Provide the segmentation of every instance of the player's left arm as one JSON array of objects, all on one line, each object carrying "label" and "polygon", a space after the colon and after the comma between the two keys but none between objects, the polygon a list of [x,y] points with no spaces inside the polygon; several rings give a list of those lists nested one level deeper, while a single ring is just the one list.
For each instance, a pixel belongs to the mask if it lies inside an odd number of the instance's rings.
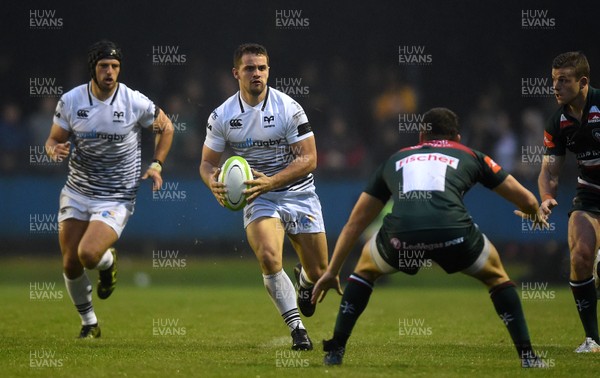
[{"label": "player's left arm", "polygon": [[173,142],[174,129],[171,121],[160,108],[151,128],[155,134],[155,149],[153,158],[153,162],[142,177],[144,179],[151,177],[153,181],[153,191],[159,190],[161,187],[163,182],[161,174],[163,165]]},{"label": "player's left arm", "polygon": [[291,150],[293,155],[293,159],[287,167],[273,176],[268,176],[253,169],[254,180],[245,181],[252,188],[245,190],[248,202],[251,202],[260,195],[293,183],[304,177],[316,169],[317,163],[317,152],[314,134],[290,145]]},{"label": "player's left arm", "polygon": [[527,219],[541,225],[543,227],[548,227],[547,218],[540,210],[537,200],[534,194],[523,186],[522,184],[511,175],[508,175],[503,182],[494,188],[493,191],[512,203],[520,209],[514,211],[514,213],[524,219]]}]

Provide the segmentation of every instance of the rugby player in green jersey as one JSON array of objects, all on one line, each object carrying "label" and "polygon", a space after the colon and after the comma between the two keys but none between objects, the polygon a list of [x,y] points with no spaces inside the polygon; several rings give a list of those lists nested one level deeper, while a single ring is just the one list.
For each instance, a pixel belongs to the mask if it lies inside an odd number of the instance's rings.
[{"label": "rugby player in green jersey", "polygon": [[574,351],[578,353],[600,352],[597,312],[598,262],[597,252],[600,246],[600,90],[589,86],[590,69],[588,61],[582,52],[567,52],[557,56],[552,62],[552,79],[556,99],[560,107],[548,121],[544,133],[544,145],[546,149],[538,181],[539,192],[542,202],[540,206],[545,215],[549,215],[552,208],[557,205],[556,197],[559,179],[565,159],[566,149],[574,153],[578,164],[577,191],[569,213],[568,236],[570,255],[570,285],[586,336],[585,341]]},{"label": "rugby player in green jersey", "polygon": [[337,241],[329,267],[315,285],[312,302],[323,299],[327,290],[334,288],[341,294],[339,274],[345,259],[364,230],[377,216],[390,198],[394,201],[392,212],[385,217],[381,228],[364,246],[359,261],[344,290],[332,340],[324,340],[325,365],[338,365],[342,363],[347,341],[358,318],[365,309],[373,289],[373,283],[381,276],[399,271],[415,275],[424,263],[435,261],[448,273],[463,272],[481,281],[489,290],[494,307],[507,328],[521,360],[521,367],[546,367],[545,362],[534,354],[518,293],[503,267],[496,249],[474,223],[463,203],[463,194],[479,182],[514,204],[540,227],[548,226],[541,216],[535,196],[485,154],[460,144],[459,126],[457,114],[445,108],[434,108],[424,114],[423,123],[428,127],[420,133],[420,144],[396,152],[377,169],[355,205]]}]

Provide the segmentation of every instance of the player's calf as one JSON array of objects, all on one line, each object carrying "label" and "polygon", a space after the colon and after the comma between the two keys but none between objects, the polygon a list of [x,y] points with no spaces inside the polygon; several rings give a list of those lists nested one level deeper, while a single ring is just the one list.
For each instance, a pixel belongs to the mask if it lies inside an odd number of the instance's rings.
[{"label": "player's calf", "polygon": [[296,283],[297,295],[297,303],[300,310],[304,316],[309,317],[313,315],[316,309],[316,305],[311,302],[312,291],[315,283],[310,282],[303,272],[301,264],[297,264],[294,268],[294,274]]},{"label": "player's calf", "polygon": [[[109,297],[115,289],[117,280],[117,269],[116,265],[117,259],[117,253],[115,248],[109,248],[105,254],[111,256],[106,258],[108,261],[112,260],[112,263],[107,269],[99,270],[99,276],[97,288],[97,294],[100,299],[105,299]],[[99,265],[103,262],[105,256],[103,256]]]}]

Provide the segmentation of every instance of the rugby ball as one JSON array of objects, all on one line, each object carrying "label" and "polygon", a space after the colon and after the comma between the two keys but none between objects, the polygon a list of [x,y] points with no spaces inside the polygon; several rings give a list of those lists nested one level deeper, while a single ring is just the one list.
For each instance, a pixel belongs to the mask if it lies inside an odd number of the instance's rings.
[{"label": "rugby ball", "polygon": [[243,191],[251,186],[244,184],[244,181],[253,179],[250,166],[244,158],[239,156],[232,156],[226,160],[222,166],[219,174],[218,181],[224,183],[228,193],[225,193],[225,206],[231,210],[236,211],[241,210],[246,204],[246,197]]}]

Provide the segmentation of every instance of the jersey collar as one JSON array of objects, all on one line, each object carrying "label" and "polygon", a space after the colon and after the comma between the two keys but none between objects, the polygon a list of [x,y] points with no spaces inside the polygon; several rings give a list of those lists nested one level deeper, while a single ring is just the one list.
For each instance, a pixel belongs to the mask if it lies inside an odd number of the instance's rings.
[{"label": "jersey collar", "polygon": [[[271,87],[267,86],[267,90],[265,98],[263,101],[263,104],[261,108],[261,112],[265,110],[268,98],[269,98],[270,88]],[[238,91],[238,100],[240,108],[241,113],[242,113],[246,112],[244,110],[243,102],[241,98],[241,93],[242,92]]]},{"label": "jersey collar", "polygon": [[[91,91],[90,82],[88,82],[87,86],[88,98],[90,107],[91,106],[93,106],[92,94]],[[119,91],[120,85],[120,83],[117,83],[117,87],[114,93],[110,102],[110,105],[113,105]]]}]

